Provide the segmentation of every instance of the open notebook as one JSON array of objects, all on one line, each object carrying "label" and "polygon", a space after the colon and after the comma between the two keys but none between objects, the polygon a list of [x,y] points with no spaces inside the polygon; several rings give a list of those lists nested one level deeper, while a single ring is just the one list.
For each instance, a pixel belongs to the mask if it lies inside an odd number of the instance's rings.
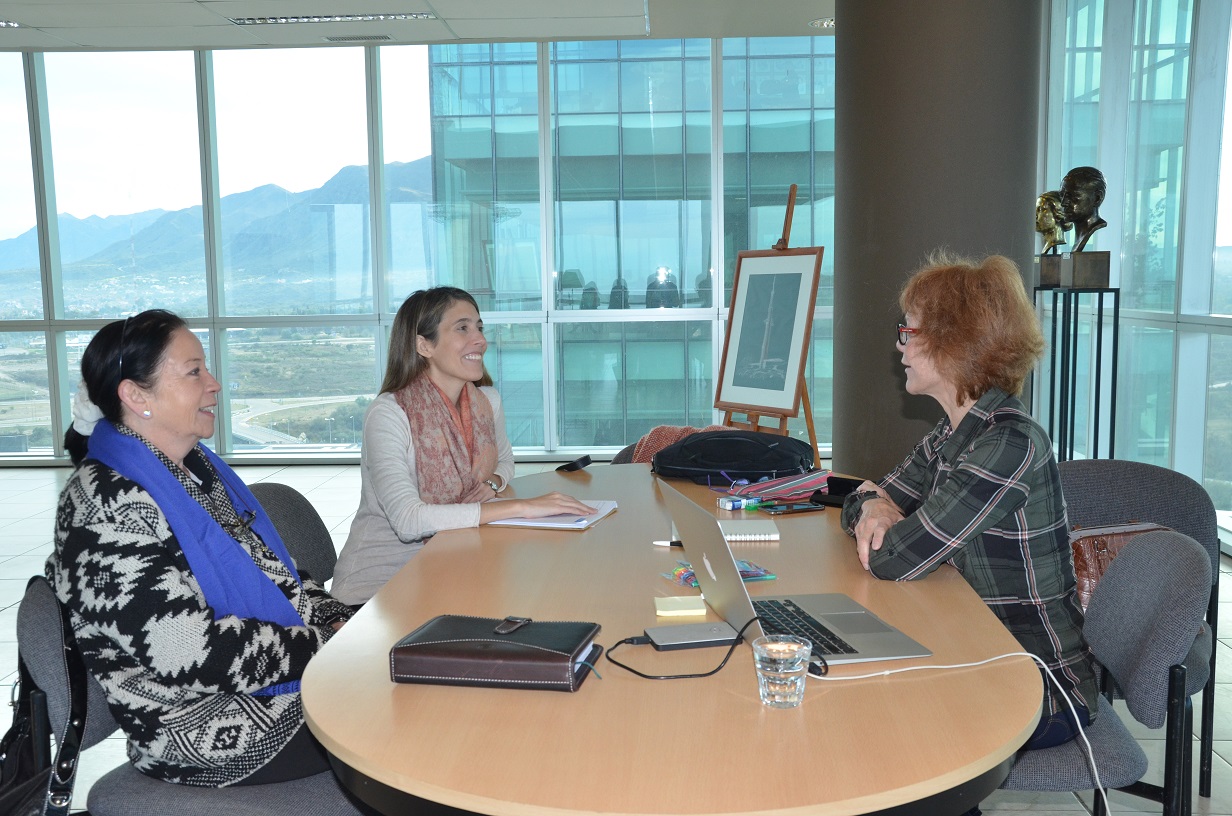
[{"label": "open notebook", "polygon": [[537,518],[513,518],[491,522],[489,526],[499,526],[558,530],[572,530],[579,531],[588,529],[616,510],[618,505],[615,501],[581,500],[595,509],[595,513],[588,516],[580,516],[576,514],[566,514]]}]

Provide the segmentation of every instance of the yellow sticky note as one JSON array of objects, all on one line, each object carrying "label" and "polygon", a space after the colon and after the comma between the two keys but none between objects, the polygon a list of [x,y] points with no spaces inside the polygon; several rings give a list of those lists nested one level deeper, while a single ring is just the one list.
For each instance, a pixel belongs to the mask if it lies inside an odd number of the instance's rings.
[{"label": "yellow sticky note", "polygon": [[655,598],[656,615],[661,616],[701,616],[706,614],[706,605],[704,599],[700,596],[670,596]]}]

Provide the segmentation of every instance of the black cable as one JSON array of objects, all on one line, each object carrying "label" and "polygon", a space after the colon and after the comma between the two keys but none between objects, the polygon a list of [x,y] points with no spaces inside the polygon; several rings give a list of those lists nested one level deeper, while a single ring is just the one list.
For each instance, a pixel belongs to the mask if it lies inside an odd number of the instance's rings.
[{"label": "black cable", "polygon": [[[613,655],[619,646],[627,644],[632,645],[645,645],[651,642],[650,637],[645,635],[627,638],[617,642],[608,649],[606,653],[607,660],[620,667],[642,678],[656,680],[685,679],[702,678],[714,675],[723,669],[738,644],[742,641],[744,632],[752,625],[754,621],[764,620],[759,616],[755,616],[742,626],[719,665],[712,670],[702,673],[670,675],[648,675],[614,659]],[[828,673],[828,666],[823,657],[815,654],[814,659],[820,660],[820,675]],[[810,673],[814,665],[810,659]]]}]

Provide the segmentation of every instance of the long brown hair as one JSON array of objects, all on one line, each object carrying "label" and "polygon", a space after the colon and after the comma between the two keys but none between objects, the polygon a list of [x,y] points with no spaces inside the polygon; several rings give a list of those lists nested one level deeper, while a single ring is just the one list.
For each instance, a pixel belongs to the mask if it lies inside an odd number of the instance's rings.
[{"label": "long brown hair", "polygon": [[434,344],[438,341],[439,326],[444,314],[455,302],[462,301],[467,302],[479,312],[478,304],[470,294],[462,289],[450,286],[439,286],[415,292],[405,300],[397,312],[391,331],[390,344],[386,372],[379,393],[395,393],[422,376],[428,367],[428,360],[418,353],[415,339],[420,336]]}]

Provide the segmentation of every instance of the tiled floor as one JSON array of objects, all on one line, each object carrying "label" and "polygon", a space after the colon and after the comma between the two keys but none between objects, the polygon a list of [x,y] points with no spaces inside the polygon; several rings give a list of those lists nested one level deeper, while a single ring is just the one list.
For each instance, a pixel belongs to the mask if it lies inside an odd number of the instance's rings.
[{"label": "tiled floor", "polygon": [[[58,493],[70,473],[68,469],[27,469],[0,469],[0,699],[7,700],[16,673],[17,653],[15,633],[17,606],[29,575],[40,573],[50,548],[52,521]],[[359,497],[360,479],[357,466],[252,466],[238,468],[247,483],[267,480],[285,482],[307,495],[321,515],[340,549],[344,541]],[[1219,630],[1227,638],[1218,642],[1218,660],[1214,791],[1210,800],[1194,796],[1194,813],[1232,816],[1232,592],[1225,592],[1228,602],[1221,604]],[[1081,813],[1090,811],[1091,794],[1018,794],[999,792],[982,804],[984,812]],[[74,803],[83,808],[90,783],[109,769],[126,760],[123,738],[112,737],[83,754]],[[1162,733],[1139,728],[1135,731],[1152,761],[1147,781],[1160,781],[1162,774]],[[1159,812],[1160,808],[1145,800],[1114,792],[1111,798],[1114,812]],[[552,463],[518,465],[519,475],[553,467]],[[1222,573],[1232,573],[1232,559],[1223,558]],[[0,731],[8,727],[8,714],[0,714]],[[1127,713],[1123,719],[1135,726]]]}]

